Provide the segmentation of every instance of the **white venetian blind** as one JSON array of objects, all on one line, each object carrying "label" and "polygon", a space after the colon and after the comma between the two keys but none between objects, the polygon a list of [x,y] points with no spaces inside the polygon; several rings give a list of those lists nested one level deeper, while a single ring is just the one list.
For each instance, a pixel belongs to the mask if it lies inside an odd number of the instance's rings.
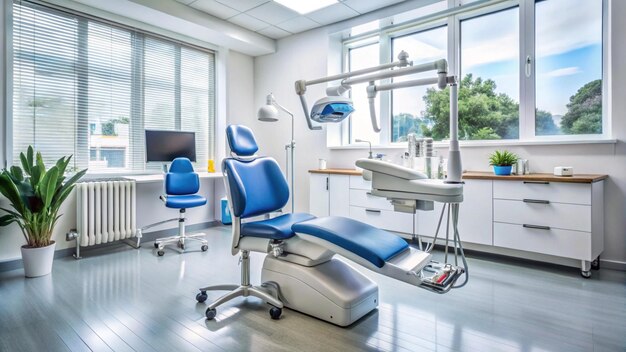
[{"label": "white venetian blind", "polygon": [[215,108],[215,53],[80,14],[58,10],[22,0],[15,0],[13,6],[13,163],[19,163],[19,153],[31,145],[42,153],[46,162],[50,163],[65,155],[74,155],[74,168],[88,168],[92,172],[144,170],[151,167],[145,163],[144,129],[195,131],[196,135],[197,166],[204,169],[209,158],[213,158]]}]

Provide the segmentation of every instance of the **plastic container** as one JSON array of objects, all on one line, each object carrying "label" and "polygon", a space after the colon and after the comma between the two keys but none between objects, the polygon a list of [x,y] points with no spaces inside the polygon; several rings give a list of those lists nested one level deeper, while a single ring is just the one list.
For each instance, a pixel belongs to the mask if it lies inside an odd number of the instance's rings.
[{"label": "plastic container", "polygon": [[224,198],[221,198],[221,220],[222,224],[228,225],[232,223],[232,219],[230,211],[228,204],[228,201],[226,197],[222,197]]}]

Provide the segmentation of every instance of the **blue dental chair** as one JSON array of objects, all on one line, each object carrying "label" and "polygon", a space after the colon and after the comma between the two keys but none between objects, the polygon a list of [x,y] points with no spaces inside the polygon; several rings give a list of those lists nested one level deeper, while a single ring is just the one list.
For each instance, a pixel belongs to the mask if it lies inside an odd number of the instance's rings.
[{"label": "blue dental chair", "polygon": [[177,221],[179,225],[179,231],[178,235],[156,239],[154,245],[159,256],[164,256],[164,248],[166,244],[176,243],[178,248],[184,251],[186,247],[186,241],[191,240],[200,242],[202,251],[208,250],[208,242],[204,239],[205,233],[198,233],[187,235],[185,231],[185,217],[186,209],[203,206],[207,203],[207,199],[197,193],[200,187],[199,179],[198,175],[194,172],[192,162],[186,158],[177,158],[172,161],[168,172],[165,176],[165,195],[160,196],[166,207],[179,210],[179,217],[162,221],[143,228],[142,230],[169,222]]},{"label": "blue dental chair", "polygon": [[[200,288],[196,298],[197,302],[204,302],[208,299],[207,291],[224,290],[229,292],[208,305],[205,315],[210,320],[216,318],[216,308],[237,297],[255,296],[271,305],[270,317],[277,320],[281,315],[284,306],[341,326],[348,326],[378,306],[378,287],[375,283],[341,259],[335,258],[335,253],[369,269],[414,285],[421,284],[417,272],[430,262],[430,254],[413,249],[400,237],[358,221],[341,217],[316,218],[306,213],[283,214],[269,219],[267,214],[281,210],[288,202],[289,192],[287,183],[276,161],[271,158],[257,156],[258,147],[251,129],[240,125],[229,125],[225,131],[232,156],[223,160],[222,167],[230,209],[233,217],[231,254],[241,253],[241,284],[227,284]],[[261,285],[255,286],[250,283],[250,255],[252,251],[266,254],[261,273]]]}]

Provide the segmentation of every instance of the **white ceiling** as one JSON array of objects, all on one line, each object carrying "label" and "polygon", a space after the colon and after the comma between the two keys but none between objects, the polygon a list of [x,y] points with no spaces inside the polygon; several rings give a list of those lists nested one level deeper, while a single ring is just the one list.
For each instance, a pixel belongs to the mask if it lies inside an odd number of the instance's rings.
[{"label": "white ceiling", "polygon": [[[216,17],[271,38],[277,39],[314,28],[344,20],[391,5],[405,1],[406,0],[342,0],[338,3],[304,15],[300,14],[273,1],[267,0],[175,0],[181,3]],[[306,2],[315,0],[302,0]]]}]

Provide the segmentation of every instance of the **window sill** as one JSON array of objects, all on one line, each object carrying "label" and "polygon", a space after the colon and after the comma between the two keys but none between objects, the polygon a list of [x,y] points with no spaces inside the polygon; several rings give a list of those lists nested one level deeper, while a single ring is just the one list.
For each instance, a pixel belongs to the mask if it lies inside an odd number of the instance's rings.
[{"label": "window sill", "polygon": [[[514,146],[531,146],[535,145],[539,146],[552,145],[566,145],[589,144],[616,144],[618,139],[606,138],[592,138],[588,139],[552,140],[512,140],[508,141],[504,140],[480,141],[460,141],[460,148],[489,147]],[[382,150],[391,150],[406,149],[407,147],[406,143],[397,143],[399,144],[377,145],[373,145],[371,149]],[[334,146],[327,147],[330,150],[365,150],[370,148],[366,145],[356,145]],[[440,149],[447,148],[449,144],[447,141],[434,142],[434,147]]]}]

